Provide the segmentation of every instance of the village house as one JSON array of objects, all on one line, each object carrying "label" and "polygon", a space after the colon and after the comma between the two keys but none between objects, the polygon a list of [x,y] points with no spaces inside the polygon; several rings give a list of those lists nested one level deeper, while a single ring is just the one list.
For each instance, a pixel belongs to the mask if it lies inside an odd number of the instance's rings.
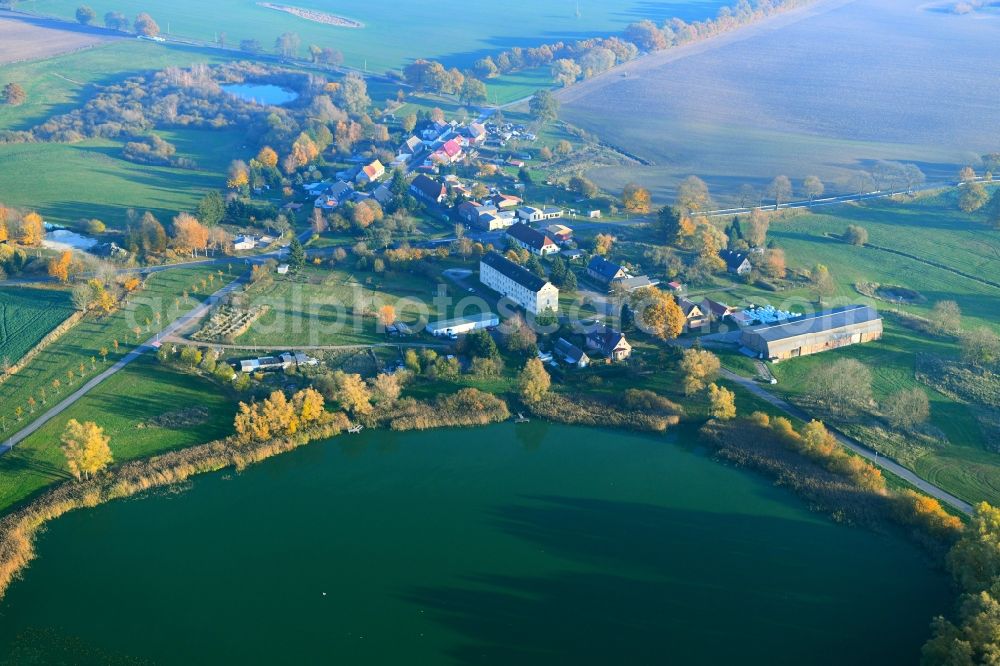
[{"label": "village house", "polygon": [[546,227],[546,232],[553,237],[556,242],[561,244],[571,240],[573,233],[572,229],[562,224],[553,224]]},{"label": "village house", "polygon": [[371,163],[360,170],[355,181],[362,185],[376,182],[382,178],[385,174],[385,168],[379,160],[376,160]]},{"label": "village house", "polygon": [[517,215],[519,219],[526,223],[532,223],[542,221],[544,218],[544,214],[541,209],[529,206],[524,206],[517,209]]},{"label": "village house", "polygon": [[484,285],[506,297],[529,312],[536,315],[549,310],[554,313],[558,312],[559,290],[555,286],[495,252],[489,252],[480,260],[480,281]]},{"label": "village house", "polygon": [[730,306],[707,298],[704,298],[701,304],[702,311],[714,321],[718,322],[722,322],[728,318],[739,312],[739,308]]},{"label": "village house", "polygon": [[554,354],[563,359],[568,364],[577,368],[586,368],[590,363],[590,359],[585,352],[567,340],[560,337],[554,345]]},{"label": "village house", "polygon": [[719,255],[725,263],[728,272],[737,275],[744,275],[750,272],[753,268],[748,256],[746,253],[726,249],[720,251]]},{"label": "village house", "polygon": [[440,203],[446,199],[447,193],[445,186],[441,183],[426,175],[420,174],[410,184],[410,192],[419,199],[434,203]]},{"label": "village house", "polygon": [[557,252],[559,249],[555,242],[544,234],[527,226],[525,223],[516,223],[507,228],[507,236],[508,240],[519,246],[524,248],[537,255],[544,256]]},{"label": "village house", "polygon": [[710,324],[710,318],[700,305],[684,297],[674,297],[685,318],[685,329],[689,331],[702,328]]},{"label": "village house", "polygon": [[620,362],[629,358],[632,352],[632,347],[627,341],[623,333],[606,325],[598,323],[586,336],[586,345],[588,349],[596,350],[612,362]]},{"label": "village house", "polygon": [[255,237],[247,235],[240,235],[235,238],[233,242],[233,249],[236,251],[246,251],[255,249],[258,240]]},{"label": "village house", "polygon": [[332,184],[328,184],[321,193],[314,203],[315,207],[325,210],[332,210],[338,207],[348,200],[354,190],[351,184],[343,181],[339,181]]},{"label": "village house", "polygon": [[393,197],[392,191],[388,185],[381,184],[372,192],[371,197],[383,207],[389,204]]},{"label": "village house", "polygon": [[809,315],[780,323],[751,326],[742,330],[740,343],[749,354],[759,358],[777,361],[818,353],[854,344],[865,343],[881,339],[883,330],[883,321],[874,308],[864,305],[850,305]]},{"label": "village house", "polygon": [[463,151],[462,147],[456,139],[450,139],[442,144],[440,147],[433,152],[425,163],[429,166],[434,165],[446,165],[455,163],[461,158]]},{"label": "village house", "polygon": [[463,221],[468,224],[474,224],[478,221],[481,211],[484,211],[484,206],[478,202],[472,201],[464,201],[456,207],[456,212]]},{"label": "village house", "polygon": [[629,277],[628,271],[623,267],[600,256],[594,256],[588,264],[587,269],[588,276],[589,276],[601,284],[610,288],[613,283]]},{"label": "village house", "polygon": [[490,202],[496,207],[501,210],[515,209],[523,203],[522,199],[513,195],[498,193],[490,198]]},{"label": "village house", "polygon": [[513,211],[500,211],[492,207],[481,209],[476,222],[477,227],[486,231],[493,231],[507,229],[516,223],[516,219]]}]

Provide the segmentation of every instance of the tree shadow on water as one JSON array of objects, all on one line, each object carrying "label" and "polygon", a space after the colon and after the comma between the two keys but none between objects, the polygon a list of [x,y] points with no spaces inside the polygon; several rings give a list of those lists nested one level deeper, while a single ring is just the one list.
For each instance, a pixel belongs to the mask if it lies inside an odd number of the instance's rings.
[{"label": "tree shadow on water", "polygon": [[[872,535],[815,521],[665,508],[646,504],[560,497],[530,497],[526,503],[501,507],[493,515],[498,529],[544,552],[527,573],[507,573],[525,566],[523,561],[478,563],[505,572],[462,575],[458,585],[410,588],[402,598],[431,612],[431,618],[465,638],[448,652],[460,664],[766,664],[914,662],[932,614],[942,611],[939,586],[928,592],[893,571],[892,557],[872,555],[879,548]],[[882,620],[890,611],[893,619],[888,628]]]}]

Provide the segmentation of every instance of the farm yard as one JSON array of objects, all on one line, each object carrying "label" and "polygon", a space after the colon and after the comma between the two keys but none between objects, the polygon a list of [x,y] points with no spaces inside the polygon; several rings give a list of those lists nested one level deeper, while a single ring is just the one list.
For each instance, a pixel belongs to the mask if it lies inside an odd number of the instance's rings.
[{"label": "farm yard", "polygon": [[996,41],[996,22],[923,10],[916,0],[879,0],[874,3],[850,2],[819,3],[799,14],[786,15],[721,38],[643,58],[560,92],[563,118],[650,162],[651,166],[596,169],[590,175],[610,192],[620,192],[623,184],[632,180],[650,188],[660,203],[671,201],[677,182],[692,173],[706,180],[722,204],[729,204],[743,182],[762,189],[775,175],[786,174],[798,185],[806,175],[816,174],[827,184],[827,193],[853,191],[849,182],[854,172],[882,159],[916,163],[931,181],[954,180],[959,168],[1000,147],[993,128],[1000,124],[1000,107],[995,104],[1000,74],[990,58]]},{"label": "farm yard", "polygon": [[44,58],[75,51],[113,40],[118,39],[107,31],[38,18],[4,14],[0,11],[0,65],[22,61]]},{"label": "farm yard", "polygon": [[[884,201],[828,209],[821,214],[800,214],[773,221],[768,238],[785,251],[790,270],[807,271],[818,262],[827,266],[836,284],[835,292],[824,301],[826,306],[862,302],[882,310],[886,325],[882,341],[849,347],[836,352],[790,360],[770,366],[778,382],[773,391],[967,501],[1000,503],[1000,441],[995,423],[989,422],[990,409],[936,389],[934,384],[918,378],[918,367],[934,359],[950,365],[960,363],[960,348],[956,338],[930,336],[893,312],[927,318],[936,302],[951,299],[959,305],[963,330],[985,326],[1000,333],[1000,308],[995,307],[1000,289],[988,282],[1000,284],[1000,231],[989,228],[984,215],[966,215],[957,210],[954,191],[900,203]],[[843,358],[857,359],[872,371],[874,399],[881,404],[888,395],[906,389],[920,388],[930,397],[930,417],[923,437],[900,437],[872,419],[827,413],[812,394],[818,371]],[[788,289],[776,293],[738,282],[720,281],[716,288],[699,288],[691,291],[731,305],[770,304],[783,309],[801,310],[813,307],[815,296],[804,282],[793,282]],[[863,282],[892,284],[921,295],[914,302],[901,304],[871,299],[856,289]],[[839,239],[848,224],[860,225],[868,231],[870,246],[856,247]],[[739,374],[756,375],[743,356],[723,355],[724,363]],[[889,248],[905,254],[891,253],[879,248]]]},{"label": "farm yard", "polygon": [[22,289],[0,289],[0,359],[11,364],[16,363],[40,341],[74,312],[69,293],[63,290]]}]

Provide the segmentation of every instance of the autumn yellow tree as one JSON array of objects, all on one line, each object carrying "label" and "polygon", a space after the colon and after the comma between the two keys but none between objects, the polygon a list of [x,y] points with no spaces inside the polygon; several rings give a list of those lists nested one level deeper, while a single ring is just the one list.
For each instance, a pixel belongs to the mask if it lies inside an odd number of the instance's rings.
[{"label": "autumn yellow tree", "polygon": [[40,244],[44,236],[44,222],[42,217],[36,212],[29,212],[22,217],[18,226],[17,242],[26,246],[35,246]]},{"label": "autumn yellow tree", "polygon": [[179,251],[194,255],[199,251],[205,251],[208,245],[209,235],[209,230],[193,216],[187,213],[181,213],[173,219],[173,234],[172,245]]},{"label": "autumn yellow tree", "polygon": [[643,214],[651,212],[651,196],[649,190],[634,183],[629,183],[624,186],[622,198],[625,209],[631,212]]},{"label": "autumn yellow tree", "polygon": [[293,405],[300,421],[305,424],[311,423],[321,419],[325,412],[325,402],[323,396],[316,390],[312,388],[307,388],[297,392],[293,397]]},{"label": "autumn yellow tree", "polygon": [[372,387],[373,398],[375,402],[381,405],[391,405],[398,399],[402,391],[402,382],[400,378],[400,373],[389,374],[385,373],[380,373],[371,381]]},{"label": "autumn yellow tree", "polygon": [[378,315],[378,319],[381,326],[386,327],[392,325],[396,319],[396,312],[394,307],[390,304],[385,304],[379,310]]},{"label": "autumn yellow tree", "polygon": [[525,365],[519,376],[518,385],[521,398],[525,403],[533,404],[542,400],[548,392],[551,386],[551,378],[539,358],[531,358]]},{"label": "autumn yellow tree", "polygon": [[654,287],[645,287],[632,292],[629,298],[629,305],[635,316],[636,324],[644,331],[662,340],[671,340],[679,336],[683,330],[685,323],[685,316],[673,297]]},{"label": "autumn yellow tree", "polygon": [[709,384],[710,413],[713,418],[721,420],[730,420],[736,416],[735,396],[734,392],[724,387],[721,387],[714,383]]},{"label": "autumn yellow tree", "polygon": [[371,395],[367,386],[359,374],[349,374],[339,371],[334,375],[337,386],[335,397],[338,403],[346,410],[355,414],[369,414],[372,410]]},{"label": "autumn yellow tree", "polygon": [[249,186],[249,169],[246,163],[241,160],[234,160],[230,165],[228,170],[227,185],[230,189],[238,190]]},{"label": "autumn yellow tree", "polygon": [[279,434],[289,435],[293,434],[298,430],[299,418],[293,403],[289,401],[283,391],[275,391],[262,403],[261,414],[270,425],[272,432]]},{"label": "autumn yellow tree", "polygon": [[57,257],[50,260],[48,264],[48,275],[53,278],[58,280],[64,284],[68,282],[69,278],[70,267],[72,262],[72,251],[66,250]]},{"label": "autumn yellow tree", "polygon": [[9,240],[9,209],[5,207],[1,202],[0,205],[0,243],[3,243]]},{"label": "autumn yellow tree", "polygon": [[614,236],[610,234],[596,234],[594,241],[594,253],[603,256],[608,255],[614,242],[616,240]]},{"label": "autumn yellow tree", "polygon": [[259,152],[256,158],[258,162],[259,162],[266,167],[272,168],[277,167],[279,159],[277,152],[269,146],[264,146]]},{"label": "autumn yellow tree", "polygon": [[67,424],[61,439],[63,445],[62,450],[66,458],[69,470],[76,479],[89,478],[103,469],[113,462],[113,457],[109,445],[110,439],[96,423],[90,421],[81,423],[72,418]]},{"label": "autumn yellow tree", "polygon": [[705,389],[708,383],[712,381],[719,372],[720,364],[719,358],[707,350],[695,349],[686,349],[683,354],[680,367],[684,375],[683,384],[685,395],[692,395]]}]

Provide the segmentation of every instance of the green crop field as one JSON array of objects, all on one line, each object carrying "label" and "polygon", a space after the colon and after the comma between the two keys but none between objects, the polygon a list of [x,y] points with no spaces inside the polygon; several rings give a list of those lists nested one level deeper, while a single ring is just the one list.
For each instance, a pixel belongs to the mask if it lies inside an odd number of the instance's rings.
[{"label": "green crop field", "polygon": [[[1000,282],[1000,231],[988,228],[982,215],[966,215],[957,210],[954,191],[903,203],[884,202],[830,209],[821,214],[800,215],[772,223],[770,237],[786,254],[790,268],[807,269],[818,262],[828,266],[837,285],[836,294],[829,298],[829,303],[867,302],[880,309],[893,308],[925,317],[937,300],[955,300],[962,310],[962,326],[966,330],[984,325],[1000,332],[1000,289],[982,281]],[[946,439],[945,446],[934,447],[880,436],[877,431],[854,420],[834,421],[838,427],[968,501],[1000,502],[1000,453],[990,449],[983,426],[976,420],[976,407],[953,399],[919,383],[914,373],[918,353],[954,360],[960,353],[955,340],[934,338],[905,327],[890,312],[885,319],[885,335],[882,341],[775,364],[772,369],[779,382],[773,389],[790,400],[809,407],[809,392],[815,371],[840,358],[855,358],[873,370],[873,392],[877,401],[902,389],[923,387],[931,400],[930,426]],[[791,309],[808,307],[813,297],[805,285],[776,294],[740,284],[704,292],[713,298],[735,305],[766,302]],[[917,290],[927,301],[902,306],[861,296],[853,287],[857,281],[868,281]],[[869,247],[853,247],[836,238],[849,223],[867,228],[872,244],[904,252],[912,258]]]},{"label": "green crop field", "polygon": [[[215,277],[213,286],[202,289],[199,283],[219,268],[202,266],[176,269],[152,275],[147,280],[147,287],[132,298],[126,307],[106,317],[89,316],[74,327],[71,333],[61,337],[19,372],[0,385],[0,438],[5,439],[38,417],[50,406],[79,386],[83,379],[89,379],[129,351],[140,341],[145,341],[157,330],[196,305],[203,297],[219,288],[232,276]],[[103,362],[99,353],[102,348],[109,350],[107,361]],[[115,353],[113,347],[114,340],[119,341],[119,351]],[[136,325],[141,329],[138,339],[134,331]],[[189,296],[186,302],[182,297],[186,290]],[[16,416],[19,408],[22,416]]]},{"label": "green crop field", "polygon": [[5,289],[0,292],[0,359],[5,359],[11,363],[16,363],[44,337],[74,312],[68,292],[59,290],[25,289]]},{"label": "green crop field", "polygon": [[71,226],[81,219],[99,218],[111,228],[123,228],[129,207],[140,211],[151,210],[166,224],[177,212],[193,210],[204,193],[224,186],[225,171],[230,160],[243,153],[239,131],[177,130],[157,133],[177,146],[178,154],[197,161],[198,168],[193,170],[136,164],[121,158],[122,142],[102,139],[94,139],[72,144],[42,143],[0,145],[0,160],[5,166],[0,172],[0,196],[5,204],[38,210],[47,221]]},{"label": "green crop field", "polygon": [[[376,3],[337,3],[326,0],[300,0],[276,3],[343,16],[364,23],[362,28],[339,27],[297,17],[265,7],[254,0],[218,0],[208,3],[197,0],[180,0],[155,6],[141,0],[94,0],[90,3],[100,17],[109,11],[121,11],[131,17],[142,11],[150,12],[165,33],[206,41],[215,41],[222,31],[231,45],[245,39],[257,39],[268,50],[282,32],[296,32],[301,38],[303,49],[310,43],[342,50],[349,65],[379,72],[394,68],[421,57],[439,59],[456,66],[469,67],[476,58],[515,46],[532,46],[547,42],[574,40],[621,32],[629,22],[647,18],[661,21],[675,16],[690,20],[708,18],[724,3],[715,1],[693,3],[684,1],[649,3],[633,0],[611,4],[597,0],[560,0],[543,4],[529,0],[514,0],[499,7],[482,3],[470,3],[459,0],[441,0],[430,6],[405,0],[387,0]],[[71,19],[79,3],[74,0],[35,0],[29,10]]]},{"label": "green crop field", "polygon": [[[112,377],[0,458],[0,512],[26,499],[45,487],[68,478],[58,439],[70,418],[97,422],[111,439],[110,445],[116,462],[153,455],[168,450],[200,444],[229,434],[235,409],[234,399],[219,386],[211,381],[159,365],[152,354],[148,354]],[[206,420],[184,421],[183,414],[193,405],[206,408],[210,417]],[[158,417],[165,419],[166,423],[152,422]],[[173,417],[178,423],[169,423]]]}]

